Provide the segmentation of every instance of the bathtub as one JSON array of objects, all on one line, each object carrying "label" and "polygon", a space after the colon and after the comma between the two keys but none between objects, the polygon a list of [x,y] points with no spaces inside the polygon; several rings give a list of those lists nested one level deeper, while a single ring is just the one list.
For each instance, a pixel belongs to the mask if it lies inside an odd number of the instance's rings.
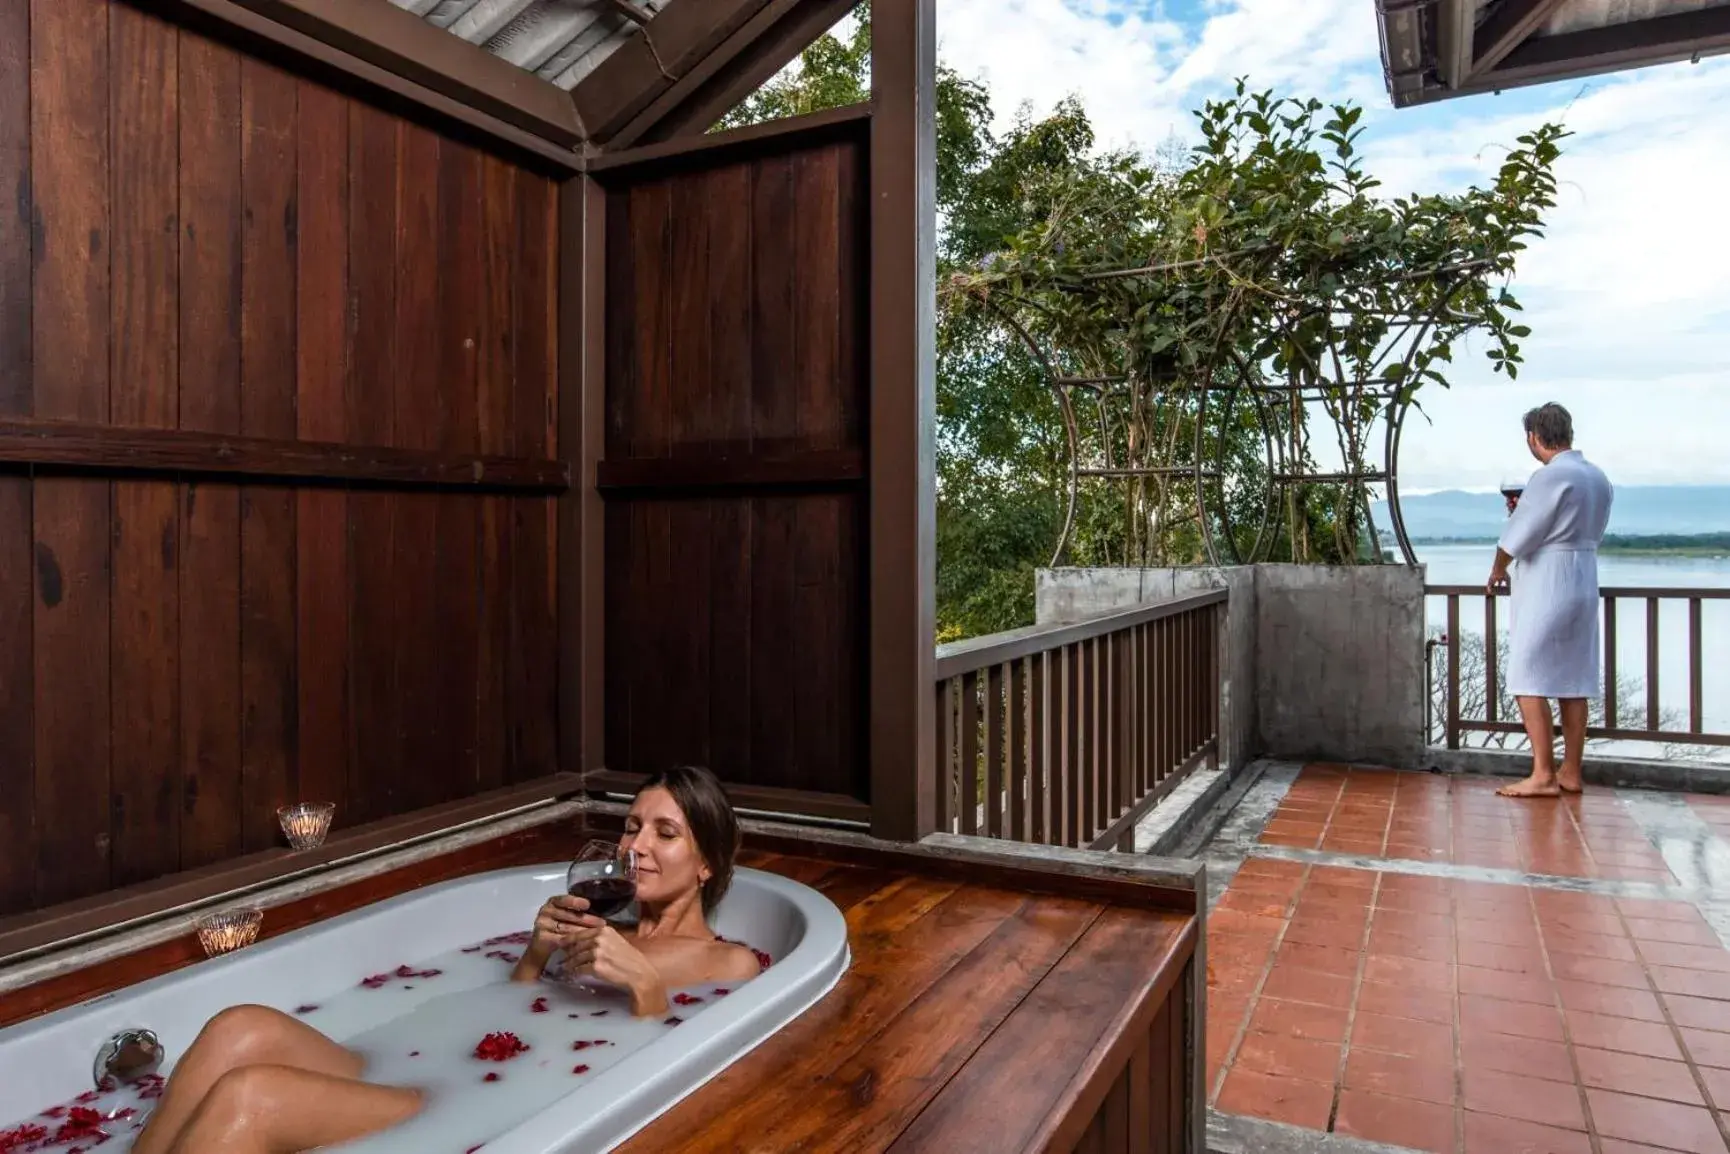
[{"label": "bathtub", "polygon": [[[523,930],[546,897],[562,891],[566,868],[562,865],[497,871],[427,887],[0,1031],[0,1130],[91,1089],[93,1060],[103,1042],[122,1029],[146,1028],[156,1032],[167,1054],[165,1074],[208,1018],[227,1006],[252,1002],[295,1013],[345,1043],[447,995],[485,985],[484,997],[508,968],[509,950],[477,953],[473,943]],[[686,1020],[643,1042],[556,1098],[485,1136],[484,1154],[556,1154],[610,1150],[825,996],[850,964],[845,921],[833,903],[812,888],[766,872],[740,868],[714,919],[716,932],[770,954],[774,963],[757,978],[714,998]],[[435,980],[393,976],[397,966],[456,951],[497,961],[490,977],[452,971]],[[356,1154],[426,1148],[424,1135],[391,1131],[343,1146]],[[388,979],[367,989],[383,996],[354,1011],[357,975]],[[317,1020],[326,1000],[350,1007],[339,1022]],[[633,1028],[624,1010],[605,1021],[613,1028]],[[542,990],[540,986],[516,986],[524,999]]]}]

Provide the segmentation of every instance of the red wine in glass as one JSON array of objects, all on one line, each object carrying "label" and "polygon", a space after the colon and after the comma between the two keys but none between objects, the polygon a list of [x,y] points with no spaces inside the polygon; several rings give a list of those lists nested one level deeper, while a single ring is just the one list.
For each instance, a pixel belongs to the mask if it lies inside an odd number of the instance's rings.
[{"label": "red wine in glass", "polygon": [[589,911],[603,918],[612,918],[626,909],[635,899],[637,878],[636,857],[633,851],[622,851],[616,843],[593,841],[583,847],[567,871],[567,893],[588,901]]},{"label": "red wine in glass", "polygon": [[1500,491],[1506,501],[1513,502],[1518,500],[1526,487],[1526,479],[1514,474],[1507,474],[1501,482]]}]

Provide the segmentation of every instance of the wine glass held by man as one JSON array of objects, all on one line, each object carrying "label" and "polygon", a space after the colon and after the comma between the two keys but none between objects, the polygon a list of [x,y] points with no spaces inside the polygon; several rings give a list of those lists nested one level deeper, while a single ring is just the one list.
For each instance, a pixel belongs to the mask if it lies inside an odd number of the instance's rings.
[{"label": "wine glass held by man", "polygon": [[748,948],[719,940],[707,922],[730,882],[739,835],[736,819],[718,783],[706,769],[680,767],[647,779],[632,803],[618,852],[635,855],[637,923],[620,930],[590,911],[585,899],[567,894],[551,897],[539,911],[530,943],[512,973],[516,981],[538,981],[553,962],[565,977],[592,977],[629,993],[632,1013],[641,1017],[666,1013],[671,989],[711,982],[742,982],[761,972],[757,958]]},{"label": "wine glass held by man", "polygon": [[[721,941],[706,923],[730,883],[739,836],[736,818],[718,781],[704,768],[683,767],[649,777],[633,801],[619,853],[635,851],[639,868],[637,890],[641,921],[629,930],[615,930],[577,898],[559,895],[540,907],[530,945],[512,973],[515,980],[536,980],[559,950],[567,972],[626,988],[635,1014],[664,1014],[669,990],[712,982],[742,983],[762,970],[755,955],[745,947]],[[261,1005],[236,1005],[213,1016],[176,1064],[132,1149],[135,1154],[272,1154],[336,1146],[402,1123],[419,1112],[426,1100],[420,1087],[369,1082],[366,1058],[283,1011]]]},{"label": "wine glass held by man", "polygon": [[[1553,797],[1583,789],[1583,753],[1589,699],[1601,693],[1599,602],[1597,551],[1606,531],[1614,490],[1603,472],[1573,447],[1572,419],[1564,407],[1551,403],[1529,411],[1523,419],[1529,450],[1541,465],[1518,498],[1510,498],[1510,512],[1487,583],[1489,596],[1511,590],[1510,641],[1507,688],[1516,699],[1534,756],[1529,777],[1497,791],[1505,797]],[[1559,702],[1565,756],[1559,770],[1555,763],[1551,697]],[[1510,583],[1510,565],[1520,563],[1518,578]]]}]

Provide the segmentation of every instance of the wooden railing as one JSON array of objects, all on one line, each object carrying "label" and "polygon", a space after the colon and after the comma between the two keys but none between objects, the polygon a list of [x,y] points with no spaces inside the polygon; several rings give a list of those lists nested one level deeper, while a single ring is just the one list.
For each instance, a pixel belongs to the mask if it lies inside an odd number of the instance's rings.
[{"label": "wooden railing", "polygon": [[940,646],[937,653],[938,829],[1026,842],[1093,848],[1131,848],[1136,822],[1175,785],[1202,762],[1218,764],[1219,622],[1228,594],[1221,590],[1173,599],[1068,625],[1033,627]]},{"label": "wooden railing", "polygon": [[[1730,588],[1604,587],[1600,592],[1602,607],[1603,700],[1586,732],[1589,738],[1619,741],[1643,741],[1692,746],[1730,746],[1730,733],[1709,731],[1704,718],[1704,679],[1703,608],[1706,601],[1730,601]],[[1500,631],[1498,603],[1504,594],[1489,596],[1483,586],[1426,586],[1426,595],[1446,599],[1446,627],[1440,643],[1446,650],[1444,735],[1448,749],[1459,749],[1463,732],[1523,733],[1518,715],[1504,716],[1500,663],[1495,658]],[[1687,604],[1688,704],[1684,729],[1667,723],[1661,695],[1661,607],[1664,602]],[[1462,600],[1469,597],[1483,604],[1482,716],[1465,716],[1461,706]],[[1623,692],[1631,680],[1618,663],[1618,605],[1636,602],[1643,608],[1644,668],[1637,690],[1644,704],[1633,717],[1624,713]]]}]

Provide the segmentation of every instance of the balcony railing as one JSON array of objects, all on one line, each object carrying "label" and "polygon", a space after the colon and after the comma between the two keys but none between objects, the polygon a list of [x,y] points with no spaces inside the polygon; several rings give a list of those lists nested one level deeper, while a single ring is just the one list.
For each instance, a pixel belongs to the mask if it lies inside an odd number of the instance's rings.
[{"label": "balcony railing", "polygon": [[1219,620],[1228,595],[1221,590],[1151,604],[1073,624],[1033,627],[940,646],[937,653],[938,829],[1027,842],[1093,848],[1131,848],[1136,822],[1179,781],[1204,762],[1218,764]]},{"label": "balcony railing", "polygon": [[[1598,740],[1651,742],[1688,746],[1730,746],[1730,733],[1712,731],[1705,718],[1703,621],[1705,601],[1730,601],[1730,588],[1605,587],[1601,589],[1604,693],[1601,703],[1595,703],[1586,736]],[[1482,586],[1426,586],[1429,597],[1446,599],[1446,632],[1430,646],[1445,648],[1443,731],[1447,748],[1459,749],[1463,733],[1519,734],[1524,732],[1516,711],[1505,706],[1506,693],[1501,683],[1499,602],[1504,593],[1491,597]],[[1667,603],[1687,606],[1686,654],[1688,697],[1687,710],[1666,710],[1661,692],[1663,640],[1661,608]],[[1643,676],[1619,662],[1619,607],[1632,603],[1643,616]],[[1462,656],[1465,646],[1462,617],[1462,600],[1482,603],[1482,660],[1473,660],[1472,681],[1462,682]],[[1480,716],[1462,702],[1482,705]]]}]

